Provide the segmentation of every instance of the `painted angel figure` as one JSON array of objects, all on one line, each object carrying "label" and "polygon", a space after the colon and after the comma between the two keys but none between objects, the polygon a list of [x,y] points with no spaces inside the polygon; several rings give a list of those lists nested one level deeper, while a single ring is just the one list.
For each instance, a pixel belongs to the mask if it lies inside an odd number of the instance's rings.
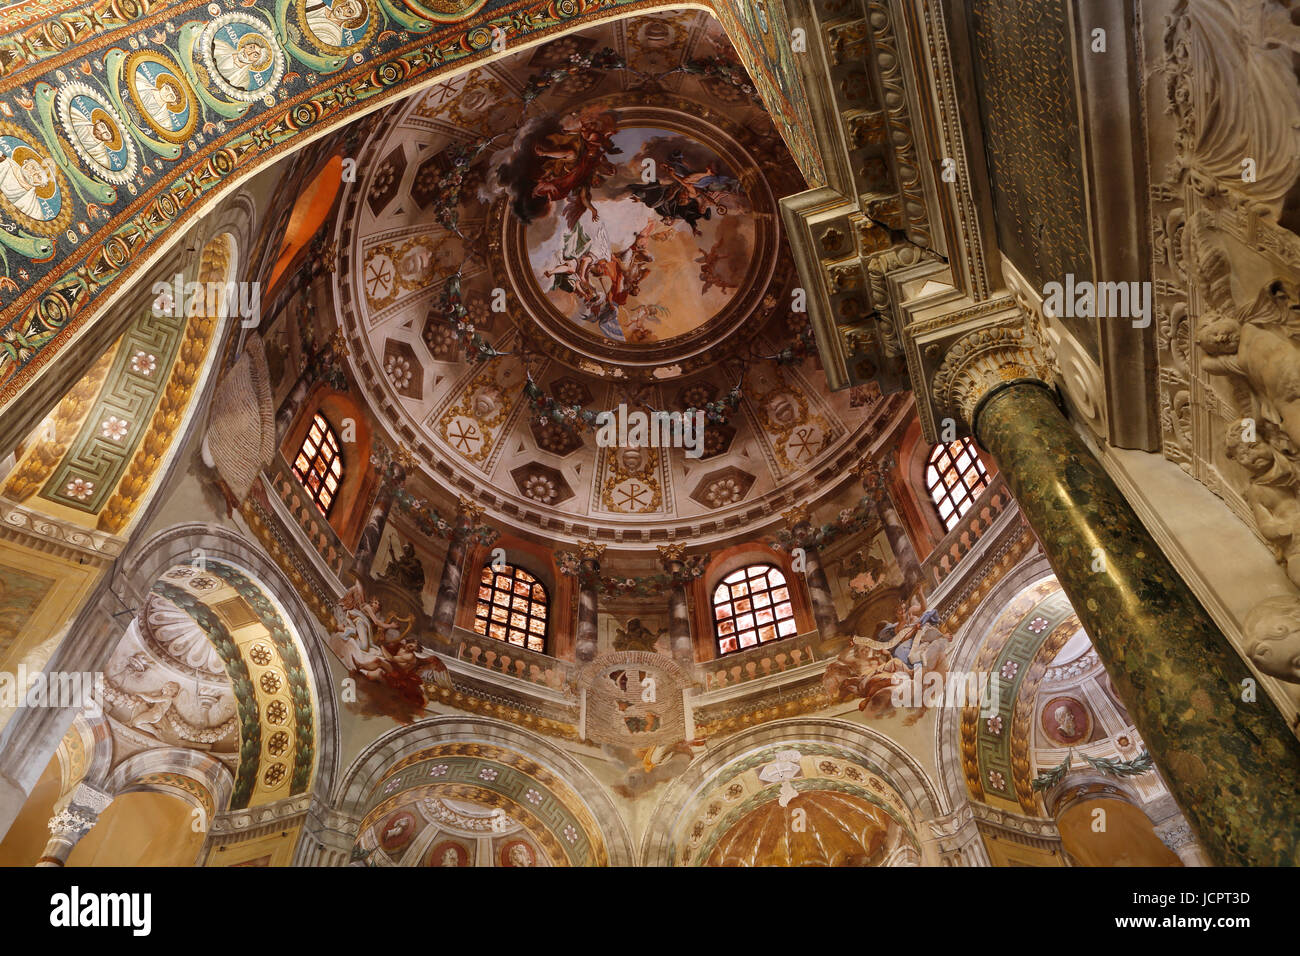
[{"label": "painted angel figure", "polygon": [[383,641],[399,637],[400,619],[394,617],[382,618],[377,600],[367,601],[359,584],[355,584],[333,609],[338,629],[331,634],[328,642],[332,650],[350,671],[356,671],[371,680],[378,680],[394,667],[382,645]]},{"label": "painted angel figure", "polygon": [[723,216],[728,212],[723,194],[737,192],[740,186],[738,179],[720,173],[711,163],[702,171],[691,170],[681,150],[674,150],[662,168],[660,177],[656,182],[630,185],[627,190],[635,199],[659,214],[664,224],[672,225],[679,221],[686,223],[694,235],[700,235],[698,221],[711,219],[714,211]]},{"label": "painted angel figure", "polygon": [[563,217],[571,230],[585,212],[590,213],[593,222],[599,221],[599,215],[592,199],[592,190],[615,173],[615,167],[606,156],[622,152],[611,139],[615,129],[613,114],[602,108],[593,108],[565,117],[560,131],[546,135],[532,148],[535,155],[543,160],[541,173],[533,189],[533,195],[555,202],[568,198]]}]

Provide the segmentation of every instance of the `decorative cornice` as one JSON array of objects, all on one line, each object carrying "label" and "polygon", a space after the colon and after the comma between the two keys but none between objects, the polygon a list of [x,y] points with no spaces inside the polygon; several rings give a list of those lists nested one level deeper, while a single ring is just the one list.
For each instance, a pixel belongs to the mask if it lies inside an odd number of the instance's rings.
[{"label": "decorative cornice", "polygon": [[37,550],[69,558],[82,559],[88,555],[100,563],[106,563],[120,554],[126,544],[122,539],[102,531],[93,530],[34,511],[0,498],[0,538],[17,540]]},{"label": "decorative cornice", "polygon": [[965,336],[949,347],[933,381],[932,393],[937,409],[955,417],[963,427],[973,427],[977,405],[998,385],[1017,380],[1036,380],[1049,384],[1054,378],[1048,358],[1037,340],[1023,327],[999,326],[977,330]]}]

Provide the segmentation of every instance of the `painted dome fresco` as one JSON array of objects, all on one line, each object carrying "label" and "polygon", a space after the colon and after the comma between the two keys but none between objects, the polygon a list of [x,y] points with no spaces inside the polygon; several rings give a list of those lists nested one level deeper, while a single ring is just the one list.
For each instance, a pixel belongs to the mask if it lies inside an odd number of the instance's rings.
[{"label": "painted dome fresco", "polygon": [[[632,542],[667,524],[678,535],[762,520],[821,464],[856,453],[879,402],[876,393],[828,391],[812,351],[802,294],[781,238],[776,200],[805,186],[750,81],[735,68],[730,45],[717,21],[700,12],[677,12],[612,23],[511,55],[419,94],[386,112],[361,150],[337,223],[335,289],[351,362],[383,424],[431,472],[499,513],[566,534],[607,527]],[[702,414],[708,425],[673,447],[606,447],[592,421],[621,407],[625,412]]]}]

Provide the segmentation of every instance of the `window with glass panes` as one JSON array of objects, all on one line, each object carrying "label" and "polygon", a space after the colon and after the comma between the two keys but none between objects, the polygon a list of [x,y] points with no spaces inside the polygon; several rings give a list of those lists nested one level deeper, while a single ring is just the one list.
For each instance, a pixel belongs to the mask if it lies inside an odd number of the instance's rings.
[{"label": "window with glass panes", "polygon": [[341,459],[338,440],[331,426],[321,414],[317,412],[292,466],[293,473],[307,491],[321,512],[328,518],[343,478],[343,464]]},{"label": "window with glass panes", "polygon": [[935,446],[931,453],[926,472],[926,486],[946,531],[951,530],[988,485],[987,471],[977,455],[972,439],[967,438]]},{"label": "window with glass panes", "polygon": [[548,595],[544,585],[526,571],[510,565],[489,565],[484,566],[480,579],[474,629],[477,633],[532,650],[544,653],[546,649]]},{"label": "window with glass panes", "polygon": [[797,629],[788,586],[784,574],[773,565],[752,565],[736,571],[724,578],[714,590],[712,603],[716,637],[720,655],[741,651],[758,645],[794,635]]}]

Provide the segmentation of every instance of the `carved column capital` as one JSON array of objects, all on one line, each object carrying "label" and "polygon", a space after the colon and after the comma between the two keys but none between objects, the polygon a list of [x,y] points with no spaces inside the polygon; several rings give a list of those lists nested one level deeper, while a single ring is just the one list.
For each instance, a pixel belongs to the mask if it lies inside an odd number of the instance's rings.
[{"label": "carved column capital", "polygon": [[1049,358],[1039,342],[1026,328],[1015,326],[995,326],[976,330],[964,336],[948,347],[941,365],[933,378],[931,392],[937,409],[955,418],[963,427],[973,427],[975,412],[980,402],[999,385],[1018,380],[1034,380],[1049,383],[1054,379]]},{"label": "carved column capital", "polygon": [[780,514],[790,531],[797,531],[798,527],[810,524],[810,512],[805,506],[796,506]]},{"label": "carved column capital", "polygon": [[457,514],[459,519],[472,525],[478,522],[484,514],[484,508],[473,501],[464,495],[458,496],[458,510]]},{"label": "carved column capital", "polygon": [[578,552],[584,560],[598,562],[606,549],[606,545],[592,541],[579,541]]},{"label": "carved column capital", "polygon": [[656,546],[664,569],[671,573],[684,563],[686,545],[680,542]]},{"label": "carved column capital", "polygon": [[874,499],[879,499],[886,489],[889,478],[897,465],[891,456],[886,455],[879,458],[866,458],[853,467],[852,474],[862,485],[865,492]]},{"label": "carved column capital", "polygon": [[1155,827],[1156,834],[1167,847],[1175,852],[1184,847],[1195,844],[1196,840],[1185,818],[1179,816]]},{"label": "carved column capital", "polygon": [[68,806],[56,812],[48,822],[48,827],[52,835],[75,842],[92,829],[99,816],[83,808]]}]

